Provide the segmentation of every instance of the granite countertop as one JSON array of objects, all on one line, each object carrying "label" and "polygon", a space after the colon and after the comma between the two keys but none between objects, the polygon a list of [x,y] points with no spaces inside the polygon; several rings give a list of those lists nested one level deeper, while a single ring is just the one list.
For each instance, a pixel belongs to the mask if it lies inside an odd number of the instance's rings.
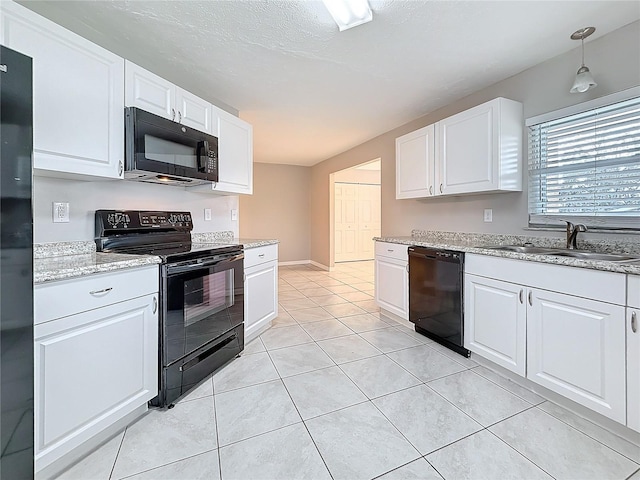
[{"label": "granite countertop", "polygon": [[[421,246],[431,248],[454,250],[471,253],[520,260],[531,261],[582,268],[632,274],[640,274],[640,261],[624,262],[617,262],[598,260],[589,260],[550,255],[521,253],[486,248],[482,246],[515,245],[523,245],[526,241],[536,246],[555,248],[563,247],[561,240],[541,237],[526,237],[511,235],[466,234],[456,234],[449,232],[431,232],[415,231],[411,236],[374,237],[374,241],[379,241],[407,245]],[[578,246],[583,250],[591,250],[606,253],[630,253],[637,254],[640,258],[640,251],[636,251],[635,248],[640,248],[640,244],[633,243],[627,244],[614,244],[610,242],[605,244]]]},{"label": "granite countertop", "polygon": [[[41,284],[53,281],[74,278],[92,274],[101,273],[162,263],[158,256],[146,255],[133,255],[96,252],[95,242],[90,241],[83,241],[79,242],[66,242],[34,244],[34,284]],[[215,233],[193,234],[193,243],[214,245],[229,244],[241,245],[247,249],[280,243],[278,240],[268,239],[256,239],[234,238],[233,232],[213,232]]]},{"label": "granite countertop", "polygon": [[56,256],[51,256],[47,258],[34,258],[34,284],[40,284],[58,280],[68,279],[93,274],[157,264],[161,262],[160,257],[147,255],[130,255],[94,252]]},{"label": "granite countertop", "polygon": [[199,244],[214,244],[242,245],[244,249],[249,249],[269,245],[278,244],[280,241],[273,239],[251,239],[234,237],[233,232],[197,233],[192,234],[192,242]]}]

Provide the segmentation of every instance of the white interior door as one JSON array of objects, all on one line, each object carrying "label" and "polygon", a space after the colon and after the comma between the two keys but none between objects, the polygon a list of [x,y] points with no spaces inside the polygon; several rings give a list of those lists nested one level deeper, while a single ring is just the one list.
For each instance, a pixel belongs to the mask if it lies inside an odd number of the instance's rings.
[{"label": "white interior door", "polygon": [[345,183],[336,182],[334,197],[334,231],[335,237],[334,242],[335,262],[366,260],[372,260],[374,256],[374,242],[370,239],[380,235],[380,185]]}]

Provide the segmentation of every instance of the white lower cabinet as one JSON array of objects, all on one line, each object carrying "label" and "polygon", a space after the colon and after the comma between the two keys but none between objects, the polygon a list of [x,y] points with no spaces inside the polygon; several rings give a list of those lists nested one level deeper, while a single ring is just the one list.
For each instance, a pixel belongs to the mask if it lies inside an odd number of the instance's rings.
[{"label": "white lower cabinet", "polygon": [[549,389],[619,422],[625,423],[626,412],[625,371],[625,310],[622,306],[541,290],[533,290],[527,320],[527,378]]},{"label": "white lower cabinet", "polygon": [[[87,442],[104,430],[146,404],[158,391],[158,274],[156,266],[132,273],[131,282],[144,280],[148,294],[113,303],[109,303],[109,294],[117,292],[117,282],[126,289],[128,281],[125,273],[94,275],[88,278],[91,283],[97,276],[106,286],[112,282],[111,290],[104,291],[88,290],[82,279],[46,284],[35,288],[36,324],[34,329],[35,355],[35,452],[36,471],[44,469]],[[99,297],[104,305],[50,320],[44,315],[39,317],[38,312],[44,312],[55,294],[65,293],[65,298],[57,298],[58,302],[68,305],[82,305],[84,296]]]},{"label": "white lower cabinet", "polygon": [[277,244],[245,250],[244,277],[245,327],[245,343],[249,342],[271,326],[271,321],[278,316],[278,297],[277,293],[278,281]]},{"label": "white lower cabinet", "polygon": [[392,313],[406,320],[409,320],[408,303],[408,259],[407,246],[383,242],[376,242],[375,253],[375,299],[376,303],[379,307]]},{"label": "white lower cabinet", "polygon": [[465,319],[464,346],[471,351],[491,360],[495,363],[522,376],[526,375],[526,306],[524,302],[525,291],[522,286],[506,282],[473,275],[466,275],[464,284],[465,306]]},{"label": "white lower cabinet", "polygon": [[627,280],[627,296],[626,321],[626,357],[627,367],[626,371],[627,379],[627,426],[636,431],[640,432],[640,276],[636,275],[628,275]]},{"label": "white lower cabinet", "polygon": [[629,346],[625,323],[625,275],[616,273],[467,254],[465,261],[465,348],[546,388],[620,423],[626,424],[628,399],[626,371],[635,371],[640,386],[640,376],[636,368],[626,369],[635,353],[625,353],[625,345]]}]

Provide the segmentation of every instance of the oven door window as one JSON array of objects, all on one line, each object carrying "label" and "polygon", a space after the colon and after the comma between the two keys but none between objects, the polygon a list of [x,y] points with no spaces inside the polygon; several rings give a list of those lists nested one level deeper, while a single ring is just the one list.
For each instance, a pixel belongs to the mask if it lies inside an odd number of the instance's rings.
[{"label": "oven door window", "polygon": [[174,275],[168,278],[166,311],[164,316],[165,344],[165,366],[194,351],[222,335],[243,322],[243,292],[242,273],[238,274],[239,268],[232,268],[220,271],[204,268],[195,273]]}]

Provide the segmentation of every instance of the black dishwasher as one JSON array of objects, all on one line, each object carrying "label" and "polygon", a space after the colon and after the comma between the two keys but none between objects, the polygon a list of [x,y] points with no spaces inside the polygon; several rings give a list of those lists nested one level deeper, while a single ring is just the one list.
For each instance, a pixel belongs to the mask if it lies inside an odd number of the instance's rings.
[{"label": "black dishwasher", "polygon": [[464,320],[463,313],[463,277],[464,253],[455,251],[435,249],[420,247],[408,247],[409,263],[409,320],[415,324],[415,330],[454,351],[468,358],[471,352],[463,347]]}]

